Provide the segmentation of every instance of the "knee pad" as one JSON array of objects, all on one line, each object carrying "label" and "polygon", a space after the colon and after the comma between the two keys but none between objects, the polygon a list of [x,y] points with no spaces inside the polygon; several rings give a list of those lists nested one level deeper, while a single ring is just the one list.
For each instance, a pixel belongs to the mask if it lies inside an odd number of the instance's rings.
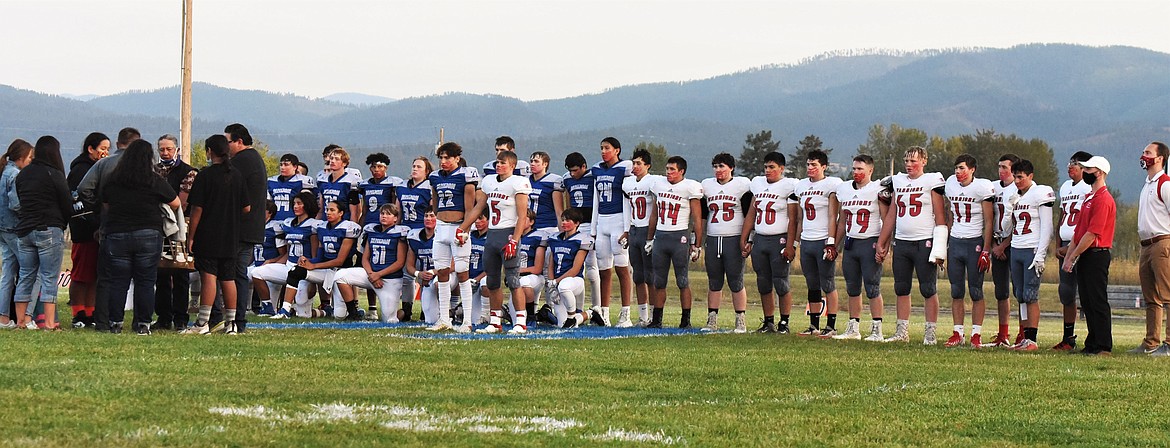
[{"label": "knee pad", "polygon": [[682,272],[676,272],[676,284],[679,289],[684,289],[689,287],[689,278],[687,270],[683,270]]},{"label": "knee pad", "polygon": [[937,294],[937,288],[935,284],[925,283],[927,284],[920,284],[920,293],[925,297],[929,297],[933,296]]},{"label": "knee pad", "polygon": [[286,278],[286,285],[299,289],[299,283],[304,280],[307,276],[307,270],[302,267],[298,266],[290,270]]},{"label": "knee pad", "polygon": [[877,285],[865,285],[864,287],[867,298],[873,300],[881,295],[880,287]]},{"label": "knee pad", "polygon": [[[470,268],[469,257],[458,256],[454,258],[454,271],[457,273],[468,272]],[[436,268],[438,267],[436,262]]]},{"label": "knee pad", "polygon": [[781,277],[779,278],[773,278],[773,284],[775,287],[776,295],[783,296],[790,292],[790,285],[788,277]]},{"label": "knee pad", "polygon": [[628,249],[624,249],[618,246],[618,250],[614,253],[613,258],[613,265],[617,267],[630,267],[630,258]]},{"label": "knee pad", "polygon": [[772,279],[762,276],[757,276],[757,287],[761,295],[762,294],[768,294],[773,292],[773,284]]},{"label": "knee pad", "polygon": [[899,280],[895,279],[894,285],[895,295],[900,296],[906,296],[910,295],[911,291],[911,282],[908,280]]},{"label": "knee pad", "polygon": [[727,284],[732,293],[736,293],[744,289],[744,283],[743,279],[741,274],[741,276],[732,276],[728,279]]},{"label": "knee pad", "polygon": [[819,303],[823,302],[823,298],[822,293],[819,289],[809,289],[808,292],[808,303]]},{"label": "knee pad", "polygon": [[505,275],[504,280],[507,287],[511,289],[516,289],[520,288],[520,279],[518,275],[518,271],[515,269],[505,269]]},{"label": "knee pad", "polygon": [[710,266],[708,269],[708,281],[709,291],[714,292],[721,291],[724,286],[724,277],[716,273],[710,272]]}]

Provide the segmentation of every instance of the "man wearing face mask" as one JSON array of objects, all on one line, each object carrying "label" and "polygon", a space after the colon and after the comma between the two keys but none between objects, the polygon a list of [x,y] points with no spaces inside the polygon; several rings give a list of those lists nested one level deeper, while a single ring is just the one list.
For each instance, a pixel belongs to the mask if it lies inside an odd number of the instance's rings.
[{"label": "man wearing face mask", "polygon": [[[151,325],[152,329],[169,329],[184,330],[189,320],[188,305],[190,297],[190,287],[189,272],[182,270],[162,269],[158,269],[155,293],[155,311],[158,316],[157,321]],[[189,193],[198,171],[178,157],[178,139],[173,135],[167,134],[160,137],[157,143],[159,162],[156,166],[156,170],[178,195],[181,205],[185,210]]]},{"label": "man wearing face mask", "polygon": [[[1137,228],[1141,246],[1139,262],[1139,276],[1146,307],[1146,335],[1141,345],[1129,352],[1140,354],[1145,353],[1159,357],[1170,357],[1170,343],[1163,339],[1161,328],[1164,316],[1164,308],[1170,301],[1170,260],[1163,256],[1170,248],[1170,176],[1165,171],[1167,158],[1170,154],[1166,144],[1155,141],[1144,147],[1139,163],[1147,173],[1145,184],[1140,194]],[[1166,335],[1170,339],[1170,327]]]},{"label": "man wearing face mask", "polygon": [[[1059,228],[1060,246],[1057,251],[1058,260],[1063,263],[1078,222],[1081,208],[1085,195],[1091,191],[1091,185],[1083,181],[1081,163],[1089,160],[1093,156],[1083,151],[1078,151],[1071,156],[1068,166],[1069,179],[1060,186],[1059,195],[1061,218],[1058,222]],[[1076,348],[1075,322],[1077,315],[1076,299],[1077,295],[1076,272],[1065,272],[1061,270],[1059,278],[1058,295],[1063,307],[1064,329],[1062,341],[1052,348],[1058,351],[1070,351]]]},{"label": "man wearing face mask", "polygon": [[1110,163],[1104,157],[1094,156],[1081,164],[1083,181],[1091,186],[1092,190],[1083,201],[1078,224],[1062,267],[1063,272],[1072,272],[1074,265],[1078,272],[1077,278],[1082,308],[1085,315],[1087,333],[1081,353],[1085,355],[1110,355],[1112,350],[1111,323],[1111,311],[1106,292],[1116,216],[1116,206],[1113,198],[1106,187],[1106,177],[1110,170]]}]

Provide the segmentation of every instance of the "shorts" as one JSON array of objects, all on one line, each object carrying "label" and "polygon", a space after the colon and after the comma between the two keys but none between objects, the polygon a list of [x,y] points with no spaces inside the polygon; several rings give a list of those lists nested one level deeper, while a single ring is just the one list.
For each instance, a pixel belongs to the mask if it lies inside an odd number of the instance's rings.
[{"label": "shorts", "polygon": [[738,236],[708,236],[704,243],[705,255],[704,259],[709,285],[709,291],[714,292],[721,291],[724,286],[725,277],[731,292],[736,293],[744,289],[744,258],[741,254],[739,243],[740,240]]},{"label": "shorts", "polygon": [[672,231],[657,232],[654,237],[652,253],[654,289],[665,289],[667,285],[667,277],[669,269],[673,264],[676,284],[679,289],[689,288],[689,267],[691,246],[688,236],[689,231],[680,230]]},{"label": "shorts", "polygon": [[[1074,264],[1073,272],[1066,272],[1061,268],[1059,272],[1059,279],[1058,294],[1061,304],[1067,306],[1074,306],[1076,303],[1078,292],[1076,276],[1077,276],[1077,270]],[[1060,247],[1066,247],[1071,242],[1067,241],[1060,241]],[[1064,257],[1058,257],[1059,261],[1063,262]]]},{"label": "shorts", "polygon": [[932,239],[912,241],[896,239],[893,244],[893,271],[895,295],[900,296],[907,296],[911,294],[912,277],[916,272],[919,285],[919,290],[923,297],[928,298],[937,295],[937,286],[938,266],[929,260],[932,243]]},{"label": "shorts", "polygon": [[237,259],[234,257],[214,258],[210,257],[196,257],[194,261],[195,269],[201,273],[208,274],[216,276],[218,281],[234,281],[236,274]]},{"label": "shorts", "polygon": [[95,241],[90,241],[86,242],[73,242],[71,250],[71,257],[72,265],[71,276],[73,281],[84,283],[89,283],[97,281],[97,265],[99,249],[99,244]]},{"label": "shorts", "polygon": [[632,278],[635,284],[645,284],[650,282],[653,277],[652,264],[652,257],[644,252],[644,248],[647,241],[648,227],[636,227],[632,226],[629,231],[629,245],[635,250],[629,251],[630,263],[632,270]]},{"label": "shorts", "polygon": [[[947,275],[950,283],[952,300],[961,300],[965,298],[965,293],[969,288],[972,301],[981,301],[984,297],[983,289],[984,273],[978,270],[978,261],[982,251],[983,237],[959,238],[949,237],[948,244]],[[966,279],[966,287],[963,285]]]},{"label": "shorts", "polygon": [[510,236],[515,232],[513,228],[506,229],[488,229],[481,263],[486,273],[485,285],[491,290],[498,290],[501,285],[501,268],[504,272],[504,282],[511,290],[519,287],[518,277],[519,261],[519,254],[510,259],[504,259],[503,252]]},{"label": "shorts", "polygon": [[880,282],[882,274],[882,265],[876,262],[876,250],[877,238],[853,239],[847,237],[843,243],[841,254],[843,275],[845,279],[847,294],[851,297],[860,297],[863,286],[868,299],[873,299],[880,296]]},{"label": "shorts", "polygon": [[824,260],[824,250],[827,240],[821,240],[811,241],[802,239],[800,247],[800,257],[803,275],[810,290],[816,285],[823,293],[828,294],[835,291],[836,261]]},{"label": "shorts", "polygon": [[1013,293],[1019,303],[1029,304],[1037,302],[1040,285],[1040,277],[1034,269],[1029,269],[1034,260],[1035,248],[1011,248],[1010,261],[1011,259],[1010,269]]},{"label": "shorts", "polygon": [[599,269],[606,270],[615,266],[620,267],[626,267],[630,266],[628,247],[623,247],[620,242],[621,236],[629,229],[623,226],[624,221],[622,214],[612,214],[608,215],[599,215],[596,225],[595,249],[597,258],[597,265]]},{"label": "shorts", "polygon": [[783,255],[783,250],[787,242],[787,233],[775,235],[756,235],[753,243],[751,256],[753,268],[757,275],[757,284],[760,294],[770,294],[774,290],[780,297],[790,293],[790,283],[789,279],[790,263]]}]

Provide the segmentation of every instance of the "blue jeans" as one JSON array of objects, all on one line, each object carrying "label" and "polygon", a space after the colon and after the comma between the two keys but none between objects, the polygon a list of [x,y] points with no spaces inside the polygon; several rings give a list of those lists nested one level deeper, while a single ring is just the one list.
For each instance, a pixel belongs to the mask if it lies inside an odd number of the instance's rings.
[{"label": "blue jeans", "polygon": [[145,229],[107,235],[101,247],[102,251],[106,253],[109,264],[108,271],[110,275],[109,308],[109,321],[112,323],[124,321],[126,296],[131,279],[134,283],[134,328],[151,322],[154,312],[155,285],[157,280],[157,270],[161,254],[162,236],[160,231],[155,229]]},{"label": "blue jeans", "polygon": [[39,280],[40,286],[39,301],[45,303],[55,303],[58,289],[58,280],[64,252],[63,229],[50,226],[47,230],[35,230],[24,236],[19,238],[19,249],[17,255],[20,271],[15,301],[23,303],[30,302],[26,314],[30,316],[35,316],[35,310],[38,298],[33,292],[34,283]]},{"label": "blue jeans", "polygon": [[19,263],[17,259],[19,247],[19,238],[15,233],[8,231],[0,231],[0,269],[2,269],[2,273],[0,273],[0,315],[12,317],[10,307],[13,301],[19,268]]}]

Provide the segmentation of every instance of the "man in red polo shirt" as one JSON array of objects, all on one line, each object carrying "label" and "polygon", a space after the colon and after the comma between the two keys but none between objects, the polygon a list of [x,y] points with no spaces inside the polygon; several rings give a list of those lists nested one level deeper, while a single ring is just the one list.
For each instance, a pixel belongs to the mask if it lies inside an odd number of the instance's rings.
[{"label": "man in red polo shirt", "polygon": [[1082,163],[1084,182],[1091,185],[1091,192],[1087,194],[1082,206],[1080,221],[1077,226],[1062,267],[1064,271],[1071,272],[1075,265],[1078,270],[1078,287],[1088,332],[1081,353],[1087,355],[1110,355],[1112,350],[1111,321],[1111,311],[1106,292],[1111,258],[1110,249],[1113,243],[1116,206],[1113,198],[1106,187],[1106,178],[1111,166],[1104,157],[1095,156]]}]

